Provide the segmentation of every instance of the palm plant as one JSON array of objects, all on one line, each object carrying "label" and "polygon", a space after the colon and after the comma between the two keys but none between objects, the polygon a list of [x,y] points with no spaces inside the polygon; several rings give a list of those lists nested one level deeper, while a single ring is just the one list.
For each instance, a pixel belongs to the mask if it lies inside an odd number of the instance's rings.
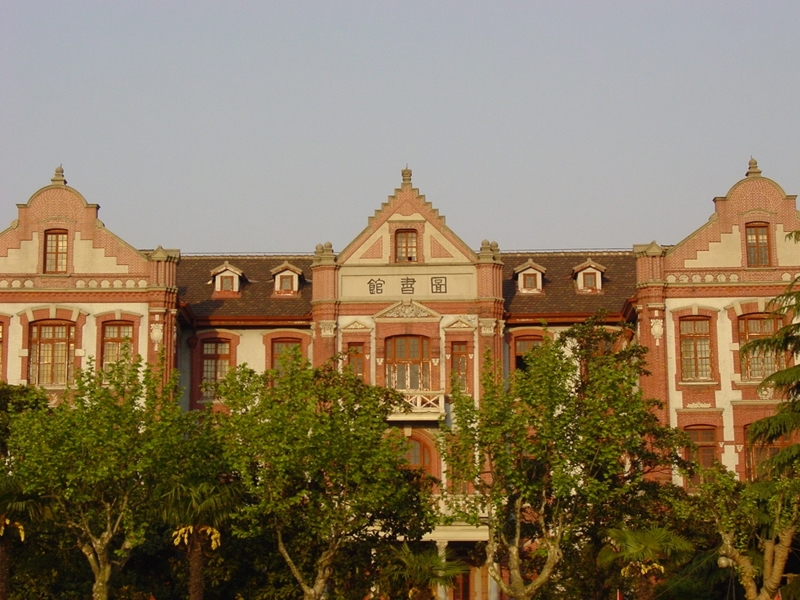
[{"label": "palm plant", "polygon": [[185,548],[189,569],[189,600],[203,600],[205,586],[203,575],[206,549],[216,550],[221,544],[221,529],[241,497],[240,487],[234,482],[216,483],[202,481],[195,483],[180,483],[175,485],[169,493],[165,495],[162,516],[164,521],[175,528],[172,535],[174,544]]},{"label": "palm plant", "polygon": [[681,564],[690,558],[694,547],[688,540],[664,527],[653,527],[641,530],[613,529],[607,530],[608,543],[603,547],[598,555],[598,563],[602,566],[609,566],[614,563],[622,564],[621,572],[623,576],[633,579],[637,599],[646,600],[654,597],[654,588],[658,581],[666,572],[666,566]]},{"label": "palm plant", "polygon": [[455,559],[450,551],[440,554],[436,548],[429,548],[416,552],[410,548],[406,542],[400,548],[395,547],[391,549],[392,561],[386,569],[385,574],[390,584],[402,587],[409,600],[435,600],[435,589],[439,587],[452,587],[457,577],[469,571],[469,567],[464,563]]}]

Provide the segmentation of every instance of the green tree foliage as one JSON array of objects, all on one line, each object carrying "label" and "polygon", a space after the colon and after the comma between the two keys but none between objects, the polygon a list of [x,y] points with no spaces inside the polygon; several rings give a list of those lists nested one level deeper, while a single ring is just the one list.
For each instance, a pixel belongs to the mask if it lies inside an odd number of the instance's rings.
[{"label": "green tree foliage", "polygon": [[[644,347],[625,344],[623,334],[609,332],[594,319],[569,329],[553,341],[547,340],[527,357],[525,370],[517,371],[507,387],[496,367],[489,365],[483,375],[483,393],[479,405],[463,394],[453,395],[455,425],[444,429],[442,450],[448,464],[446,498],[455,518],[488,526],[487,568],[505,595],[516,600],[527,600],[536,596],[552,577],[564,554],[564,548],[580,544],[588,529],[597,525],[602,507],[625,506],[642,491],[647,476],[667,471],[680,460],[683,436],[660,425],[652,410],[658,403],[643,399],[638,389],[639,377],[644,374]],[[500,576],[501,563],[509,571],[507,580]]]},{"label": "green tree foliage", "polygon": [[399,404],[399,397],[389,390],[368,386],[348,370],[340,372],[334,363],[312,370],[295,352],[278,370],[260,374],[246,368],[238,368],[217,390],[229,412],[220,421],[219,429],[227,456],[251,500],[241,511],[240,535],[274,532],[278,549],[301,588],[305,600],[318,600],[333,580],[334,569],[342,555],[402,536],[415,540],[432,527],[431,485],[427,477],[405,464],[405,443],[400,434],[387,428],[387,419]]},{"label": "green tree foliage", "polygon": [[[749,441],[754,444],[770,444],[782,437],[789,439],[800,434],[800,361],[795,360],[793,364],[766,377],[761,384],[762,388],[773,387],[787,400],[778,406],[775,415],[757,421],[748,428]],[[757,354],[771,354],[796,357],[800,354],[800,291],[795,282],[783,293],[772,300],[770,307],[774,314],[784,319],[785,324],[771,337],[752,340],[743,346],[741,350],[743,356]],[[780,471],[795,470],[800,463],[800,444],[794,443],[784,448],[764,466],[768,468],[774,468]],[[800,232],[793,232],[794,241],[800,240]]]},{"label": "green tree foliage", "polygon": [[735,474],[720,466],[703,473],[703,481],[696,494],[689,499],[687,514],[697,523],[710,522],[719,537],[718,550],[721,567],[733,567],[742,586],[747,600],[772,600],[783,584],[786,566],[792,551],[792,543],[800,526],[800,479],[790,474],[780,474],[754,482],[738,482]]},{"label": "green tree foliage", "polygon": [[126,563],[133,548],[143,542],[154,500],[168,482],[184,469],[186,457],[191,455],[190,423],[178,403],[174,382],[165,383],[162,369],[147,367],[138,359],[120,362],[104,373],[91,368],[80,373],[75,386],[58,405],[48,409],[26,411],[12,417],[9,444],[9,465],[24,492],[46,498],[51,508],[52,522],[70,535],[86,558],[94,576],[92,592],[94,600],[107,600],[112,574]]},{"label": "green tree foliage", "polygon": [[9,463],[8,444],[12,416],[28,410],[41,409],[47,405],[47,398],[40,389],[28,386],[13,386],[0,381],[0,461],[3,467],[0,471],[0,600],[7,600],[10,592],[10,572],[12,560],[12,546],[15,542],[14,537],[24,541],[26,526],[40,520],[45,512],[45,504],[37,496],[24,493],[14,475]]}]

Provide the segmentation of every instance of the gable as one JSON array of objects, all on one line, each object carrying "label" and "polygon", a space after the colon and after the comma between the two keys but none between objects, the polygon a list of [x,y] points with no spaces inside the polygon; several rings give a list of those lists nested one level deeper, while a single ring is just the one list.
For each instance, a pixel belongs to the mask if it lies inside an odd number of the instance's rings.
[{"label": "gable", "polygon": [[402,185],[370,218],[366,228],[338,255],[337,262],[341,265],[377,265],[397,262],[397,232],[410,232],[415,235],[415,261],[421,264],[468,263],[477,263],[477,255],[455,234],[446,226],[445,219],[411,184],[411,169],[404,169]]},{"label": "gable", "polygon": [[62,170],[59,166],[49,186],[39,189],[25,204],[18,204],[18,217],[11,226],[0,234],[0,273],[23,273],[28,274],[43,273],[46,269],[45,258],[47,237],[55,232],[61,237],[67,266],[63,270],[59,268],[59,274],[70,275],[105,274],[124,274],[146,276],[150,274],[149,258],[110,232],[97,217],[99,208],[98,204],[89,204],[78,191],[68,186]]},{"label": "gable", "polygon": [[[726,196],[714,198],[715,211],[709,221],[665,253],[665,270],[675,272],[686,269],[707,270],[712,269],[739,270],[751,268],[780,267],[800,265],[800,247],[792,241],[786,241],[786,233],[800,228],[795,196],[787,196],[776,182],[762,176],[755,159],[751,159],[745,178],[735,183]],[[701,274],[703,279],[708,275],[717,280],[721,274],[727,279],[734,275],[739,279],[740,273],[715,273]]]}]

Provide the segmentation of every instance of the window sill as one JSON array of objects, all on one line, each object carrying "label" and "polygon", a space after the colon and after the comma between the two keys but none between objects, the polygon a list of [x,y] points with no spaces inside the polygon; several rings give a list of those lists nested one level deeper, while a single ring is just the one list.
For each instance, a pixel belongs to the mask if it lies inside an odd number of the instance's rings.
[{"label": "window sill", "polygon": [[678,385],[694,387],[701,386],[710,386],[719,385],[719,380],[691,380],[689,381],[679,381]]}]

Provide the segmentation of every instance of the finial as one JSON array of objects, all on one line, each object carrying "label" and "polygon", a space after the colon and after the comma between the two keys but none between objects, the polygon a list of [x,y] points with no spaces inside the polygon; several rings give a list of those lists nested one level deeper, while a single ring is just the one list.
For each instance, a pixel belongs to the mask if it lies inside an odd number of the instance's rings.
[{"label": "finial", "polygon": [[406,168],[401,171],[402,177],[402,182],[405,184],[409,184],[411,183],[412,171],[408,167],[406,164]]},{"label": "finial", "polygon": [[68,183],[64,177],[64,170],[61,164],[55,169],[55,173],[51,181],[53,185],[65,185]]},{"label": "finial", "polygon": [[749,167],[745,175],[746,177],[757,176],[761,175],[762,171],[758,167],[757,162],[752,156],[748,163]]}]

